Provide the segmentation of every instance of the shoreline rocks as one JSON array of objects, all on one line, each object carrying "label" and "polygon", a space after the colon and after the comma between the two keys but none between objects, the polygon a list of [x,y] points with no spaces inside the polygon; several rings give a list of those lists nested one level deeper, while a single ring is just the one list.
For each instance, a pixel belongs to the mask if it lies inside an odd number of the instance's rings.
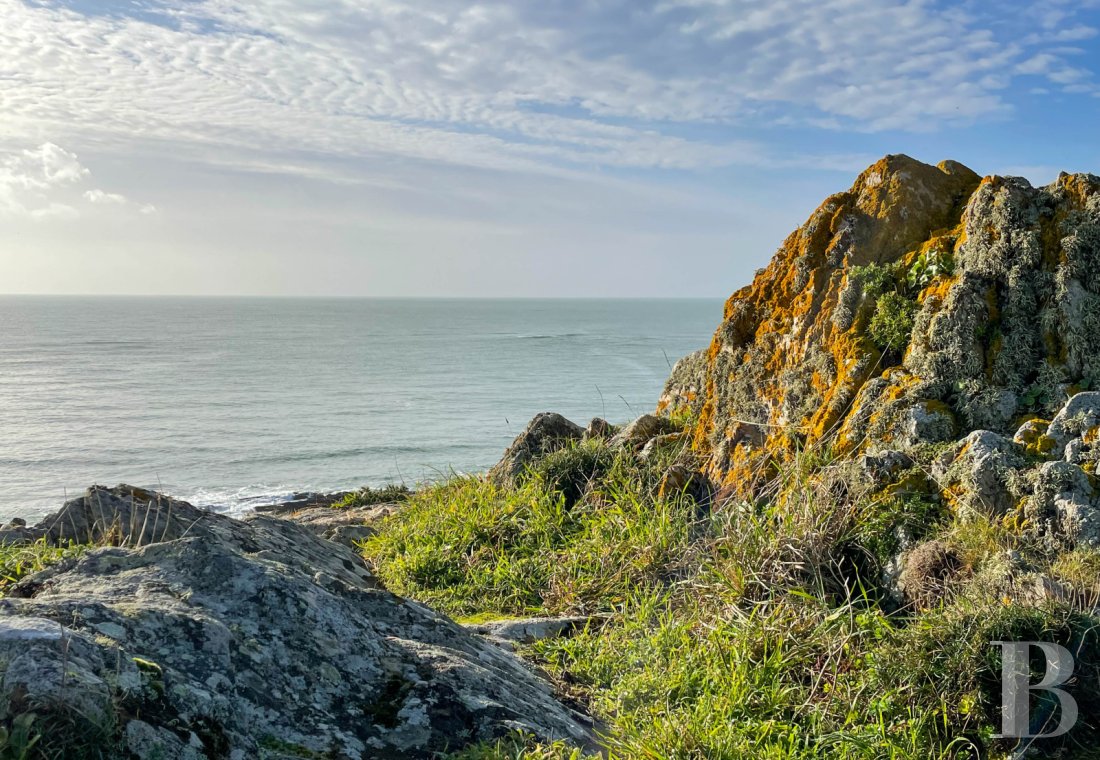
[{"label": "shoreline rocks", "polygon": [[151,758],[275,758],[319,754],[335,758],[424,758],[523,730],[544,741],[564,740],[582,747],[595,746],[591,722],[557,700],[550,685],[516,658],[437,613],[383,590],[361,558],[344,545],[323,539],[307,527],[260,513],[237,521],[143,489],[94,487],[35,528],[44,535],[112,543],[22,579],[0,602],[0,704],[10,716],[33,710],[61,753],[93,737],[107,756]]}]

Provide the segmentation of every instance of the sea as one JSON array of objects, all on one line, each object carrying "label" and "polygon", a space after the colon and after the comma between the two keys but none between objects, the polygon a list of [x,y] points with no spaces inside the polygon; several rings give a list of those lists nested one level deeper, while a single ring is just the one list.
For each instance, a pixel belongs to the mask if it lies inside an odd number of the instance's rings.
[{"label": "sea", "polygon": [[536,412],[556,411],[583,425],[597,415],[619,424],[654,409],[671,367],[680,357],[707,345],[722,316],[721,300],[486,300],[0,296],[0,519],[39,519],[94,484],[126,483],[151,488],[232,515],[306,491],[326,492],[393,483],[418,484],[490,467]]}]

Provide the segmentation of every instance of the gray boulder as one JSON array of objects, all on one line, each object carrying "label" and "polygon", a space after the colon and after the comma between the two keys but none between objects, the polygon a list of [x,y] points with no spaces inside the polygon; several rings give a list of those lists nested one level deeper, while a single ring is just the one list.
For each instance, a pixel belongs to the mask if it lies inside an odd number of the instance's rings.
[{"label": "gray boulder", "polygon": [[1100,392],[1083,392],[1072,396],[1051,422],[1045,434],[1052,440],[1058,452],[1062,452],[1071,441],[1100,426]]},{"label": "gray boulder", "polygon": [[650,414],[645,414],[631,422],[611,439],[611,446],[640,450],[652,439],[656,437],[679,432],[679,428],[666,418]]},{"label": "gray boulder", "polygon": [[384,591],[356,553],[291,522],[263,515],[238,521],[136,488],[92,489],[43,524],[47,533],[64,524],[68,534],[115,539],[120,546],[100,548],[21,580],[0,603],[0,708],[10,715],[33,708],[63,757],[79,742],[95,741],[106,757],[174,758],[267,758],[321,756],[336,758],[425,758],[521,730],[540,738],[592,746],[590,722],[557,701],[550,686],[514,657],[436,613]]},{"label": "gray boulder", "polygon": [[527,466],[542,456],[582,439],[586,430],[557,413],[544,412],[535,416],[520,435],[513,442],[505,452],[502,458],[489,472],[489,477],[498,482],[512,482],[522,474]]},{"label": "gray boulder", "polygon": [[944,490],[944,494],[961,515],[977,515],[990,516],[1003,514],[1015,505],[1017,494],[1016,474],[1025,464],[1024,452],[1021,446],[1002,436],[988,430],[977,430],[967,436],[933,466],[933,476]]}]

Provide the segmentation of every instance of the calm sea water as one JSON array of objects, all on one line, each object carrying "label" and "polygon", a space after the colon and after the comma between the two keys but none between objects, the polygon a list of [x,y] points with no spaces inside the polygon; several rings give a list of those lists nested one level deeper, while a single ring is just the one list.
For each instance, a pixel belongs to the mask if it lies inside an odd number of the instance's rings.
[{"label": "calm sea water", "polygon": [[707,343],[721,316],[721,301],[681,300],[404,300],[0,297],[0,517],[38,518],[93,483],[125,482],[159,489],[201,505],[234,512],[304,490],[326,491],[401,481],[412,484],[457,471],[480,471],[491,465],[530,418],[539,411],[558,411],[582,424],[595,415],[621,422],[654,407],[672,362]]}]

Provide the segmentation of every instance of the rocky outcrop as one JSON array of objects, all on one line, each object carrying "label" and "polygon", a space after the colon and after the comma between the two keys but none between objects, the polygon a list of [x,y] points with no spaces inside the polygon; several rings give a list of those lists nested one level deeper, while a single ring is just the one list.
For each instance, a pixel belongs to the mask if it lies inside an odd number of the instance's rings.
[{"label": "rocky outcrop", "polygon": [[541,457],[583,438],[585,433],[584,429],[559,414],[547,412],[536,415],[506,451],[500,462],[490,470],[490,477],[500,482],[511,482],[520,477],[528,466]]},{"label": "rocky outcrop", "polygon": [[[832,196],[785,242],[768,267],[727,301],[724,318],[708,350],[678,363],[661,399],[660,413],[697,415],[693,437],[712,478],[745,491],[755,488],[762,459],[782,459],[814,442],[829,439],[842,451],[905,450],[930,442],[955,440],[976,429],[1010,437],[1029,416],[1049,418],[1073,393],[1100,385],[1100,177],[1087,174],[1063,175],[1048,187],[1034,188],[1021,178],[980,177],[954,161],[929,166],[904,156],[888,156],[864,171],[848,191]],[[763,435],[745,437],[744,425],[753,424]]]},{"label": "rocky outcrop", "polygon": [[171,758],[426,758],[521,729],[543,739],[590,745],[592,738],[588,721],[556,701],[549,685],[512,656],[434,612],[384,591],[357,554],[296,524],[262,514],[240,522],[140,489],[95,487],[39,526],[43,534],[110,544],[21,580],[0,603],[0,707],[6,716],[33,710],[58,756],[73,756],[92,741],[104,757]]}]

